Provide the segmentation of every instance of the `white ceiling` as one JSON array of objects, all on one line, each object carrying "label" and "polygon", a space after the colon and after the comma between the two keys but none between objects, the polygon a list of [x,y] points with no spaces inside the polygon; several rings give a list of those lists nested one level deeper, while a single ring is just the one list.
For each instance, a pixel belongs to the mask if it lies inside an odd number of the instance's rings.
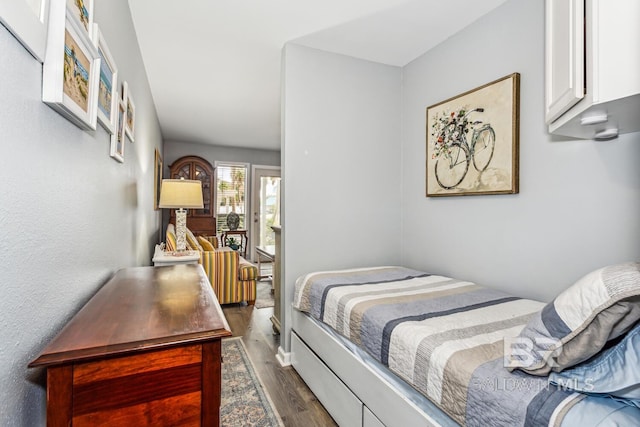
[{"label": "white ceiling", "polygon": [[326,0],[320,1],[298,0],[128,0],[164,138],[168,140],[276,150],[280,150],[280,72],[282,47],[289,42],[395,66],[403,66],[507,0]]}]

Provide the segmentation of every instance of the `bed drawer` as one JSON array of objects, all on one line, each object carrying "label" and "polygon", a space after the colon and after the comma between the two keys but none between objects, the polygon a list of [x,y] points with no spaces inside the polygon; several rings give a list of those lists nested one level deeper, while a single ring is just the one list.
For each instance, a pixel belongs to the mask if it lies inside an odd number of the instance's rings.
[{"label": "bed drawer", "polygon": [[363,427],[385,427],[385,426],[365,405],[363,408]]},{"label": "bed drawer", "polygon": [[339,425],[345,427],[353,427],[362,426],[362,403],[340,380],[300,339],[296,334],[292,332],[291,339],[291,354],[292,364],[298,373],[307,384],[315,395]]},{"label": "bed drawer", "polygon": [[[377,373],[359,357],[356,357],[333,337],[323,331],[307,316],[293,309],[293,328],[292,335],[302,341],[313,353],[314,357],[322,359],[323,366],[330,366],[332,375],[337,376],[344,385],[387,427],[421,426],[426,427],[460,427],[452,420],[425,398],[421,398],[419,404],[413,401],[388,381]],[[406,385],[407,390],[411,386]],[[298,369],[294,363],[294,368]]]}]

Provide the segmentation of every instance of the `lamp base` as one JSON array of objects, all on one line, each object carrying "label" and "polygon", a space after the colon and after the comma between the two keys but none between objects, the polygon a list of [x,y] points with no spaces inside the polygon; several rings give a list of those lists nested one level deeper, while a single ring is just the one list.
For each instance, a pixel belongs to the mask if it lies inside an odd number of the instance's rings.
[{"label": "lamp base", "polygon": [[182,208],[176,210],[176,247],[177,251],[186,251],[186,221],[187,211]]}]

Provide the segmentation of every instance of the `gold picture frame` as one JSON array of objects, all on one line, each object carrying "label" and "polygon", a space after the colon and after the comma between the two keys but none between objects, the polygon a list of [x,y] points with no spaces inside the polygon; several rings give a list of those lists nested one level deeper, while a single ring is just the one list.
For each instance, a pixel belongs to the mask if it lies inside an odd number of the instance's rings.
[{"label": "gold picture frame", "polygon": [[426,108],[426,197],[498,194],[514,194],[519,192],[519,95],[520,77],[519,73],[514,73]]},{"label": "gold picture frame", "polygon": [[160,188],[162,180],[163,174],[163,161],[160,152],[156,147],[155,152],[155,157],[154,180],[154,210],[159,210]]}]

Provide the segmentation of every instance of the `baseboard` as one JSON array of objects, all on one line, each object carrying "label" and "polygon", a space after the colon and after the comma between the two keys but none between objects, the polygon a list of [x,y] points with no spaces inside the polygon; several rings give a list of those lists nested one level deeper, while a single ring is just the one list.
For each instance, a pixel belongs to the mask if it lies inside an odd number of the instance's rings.
[{"label": "baseboard", "polygon": [[289,352],[285,352],[282,347],[278,347],[278,352],[276,356],[276,358],[282,367],[290,366],[291,364],[291,353]]}]

